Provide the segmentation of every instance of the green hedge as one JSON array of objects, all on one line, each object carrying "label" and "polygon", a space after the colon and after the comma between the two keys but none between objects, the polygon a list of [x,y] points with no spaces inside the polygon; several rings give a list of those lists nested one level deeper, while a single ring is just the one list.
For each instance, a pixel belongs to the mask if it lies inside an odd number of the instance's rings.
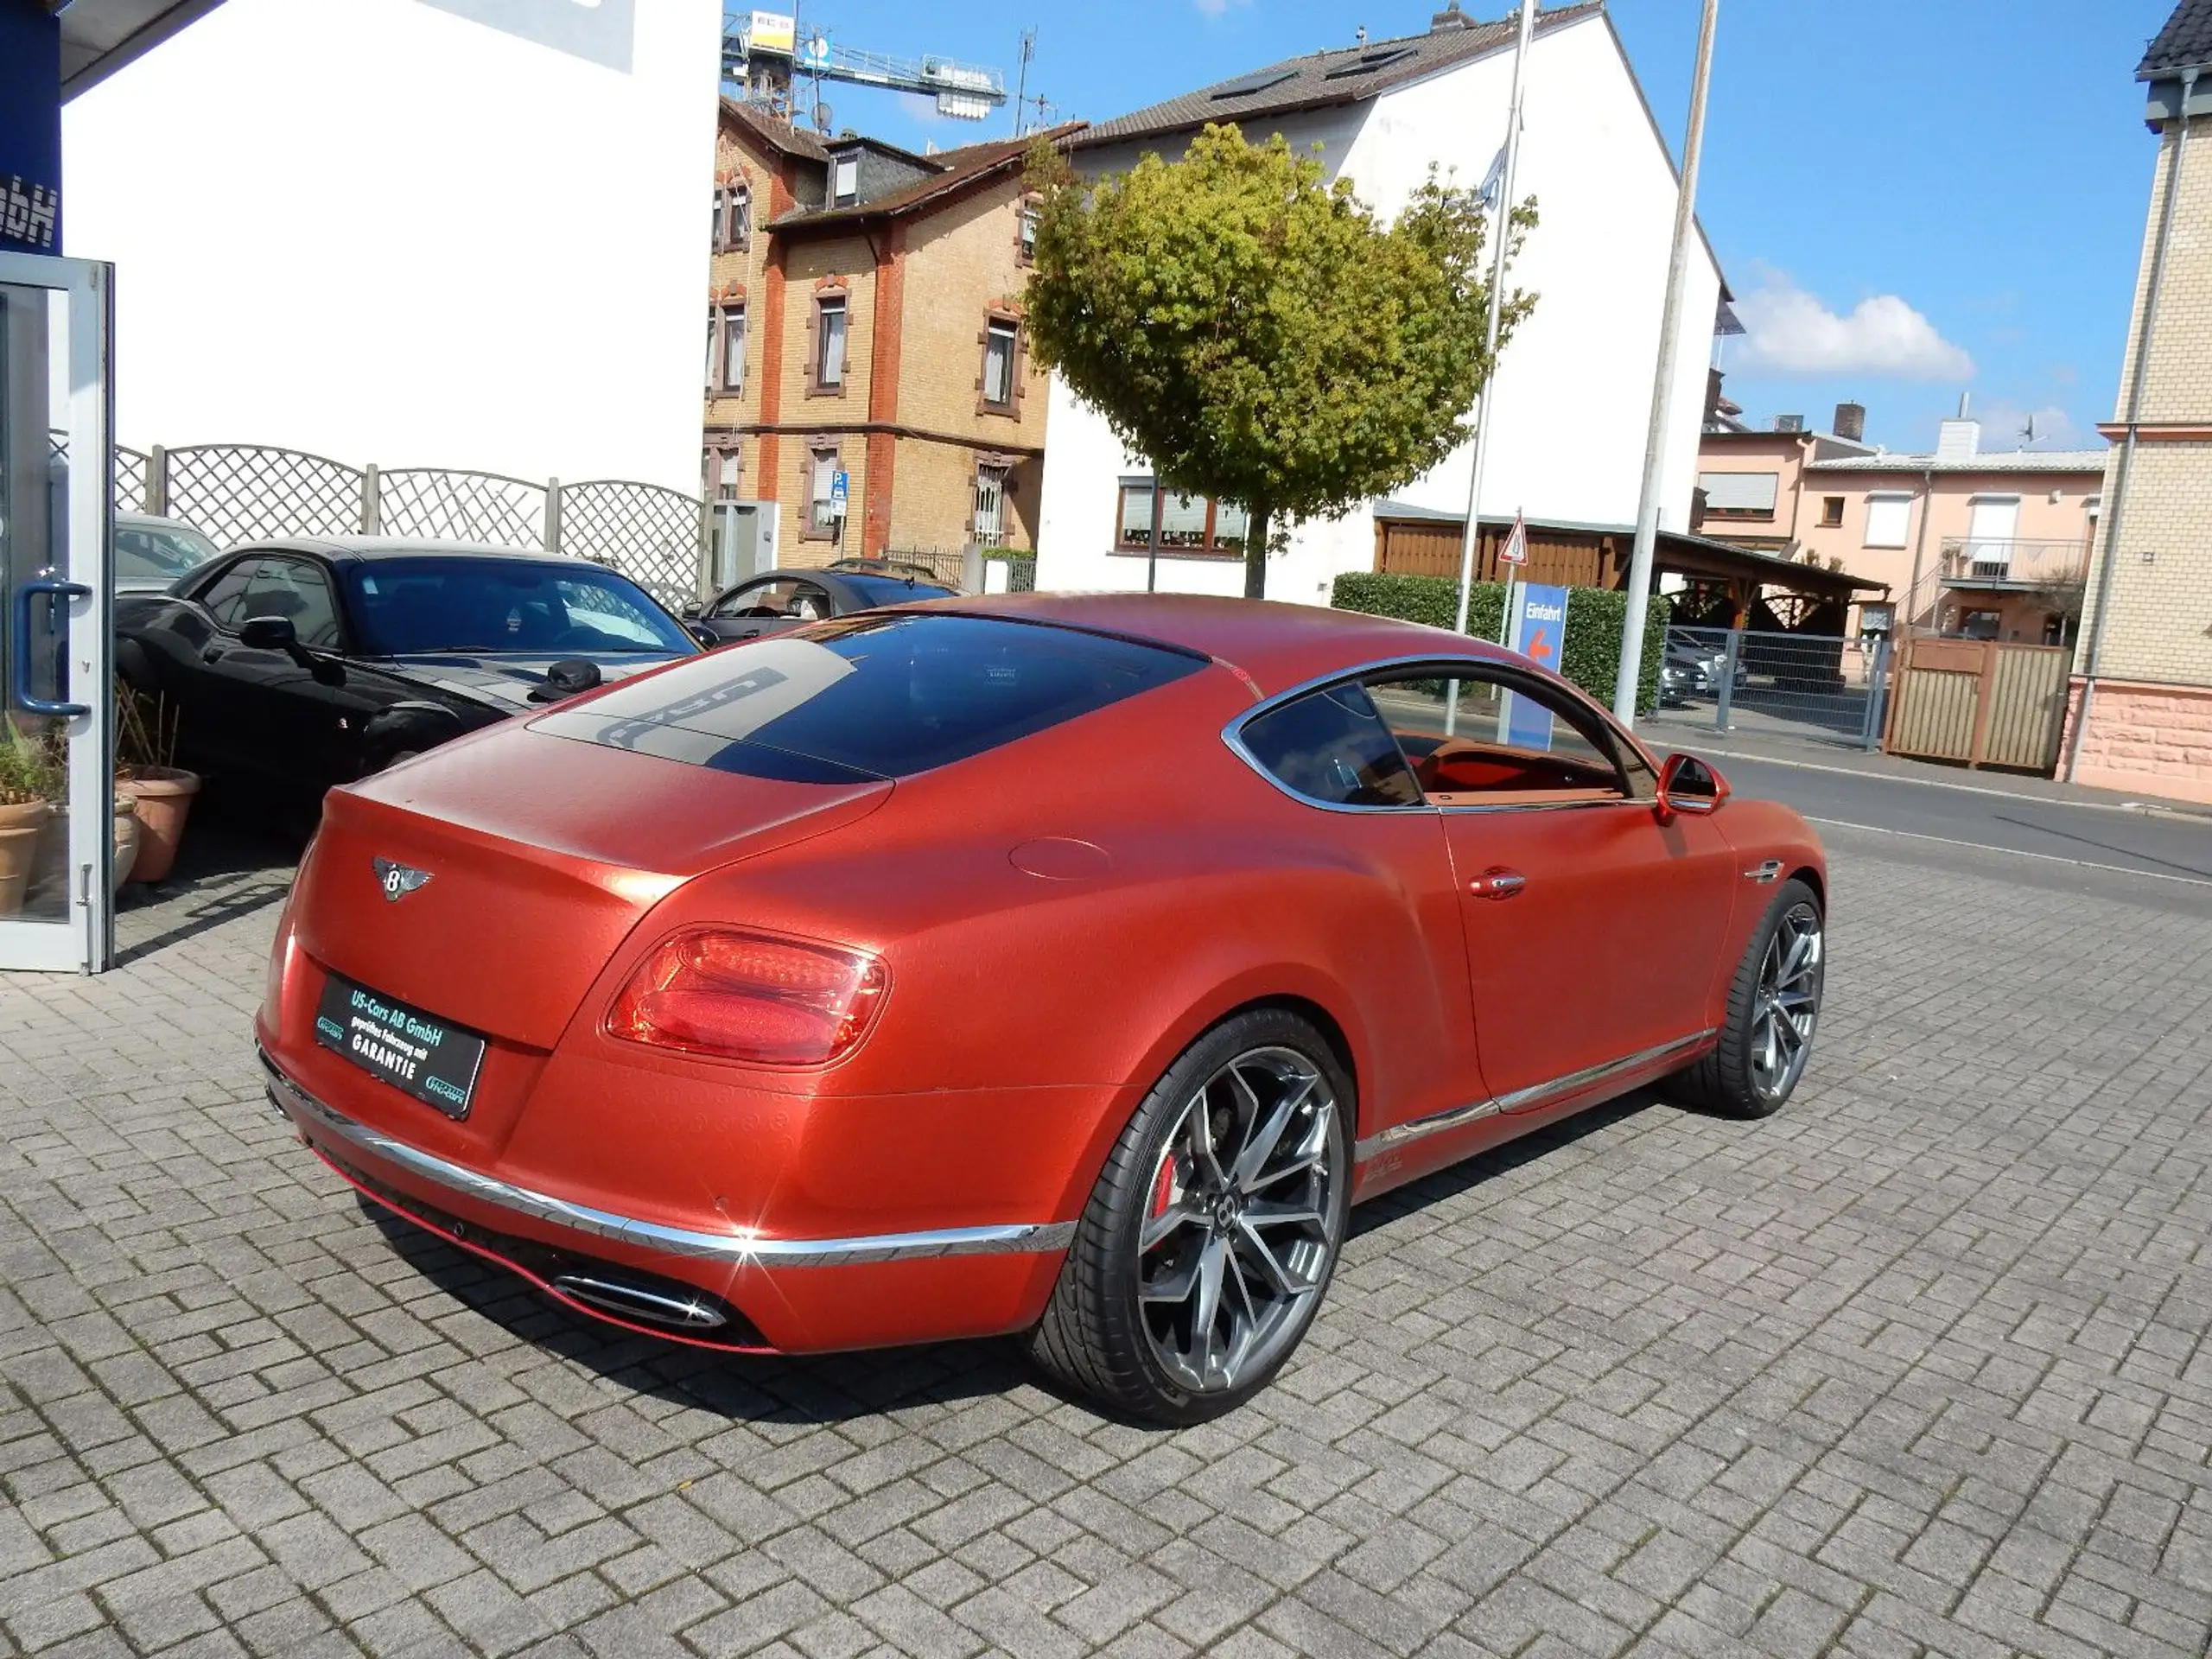
[{"label": "green hedge", "polygon": [[[1613,590],[1577,588],[1571,589],[1560,671],[1564,677],[1609,707],[1612,702],[1626,607],[1626,594]],[[1458,583],[1443,578],[1375,573],[1347,573],[1336,578],[1331,600],[1334,607],[1395,618],[1451,630],[1457,610]],[[1655,594],[1648,606],[1640,673],[1639,713],[1649,714],[1657,709],[1658,677],[1672,601]],[[1502,583],[1477,583],[1470,592],[1468,631],[1479,639],[1497,640],[1503,612],[1505,589]]]}]

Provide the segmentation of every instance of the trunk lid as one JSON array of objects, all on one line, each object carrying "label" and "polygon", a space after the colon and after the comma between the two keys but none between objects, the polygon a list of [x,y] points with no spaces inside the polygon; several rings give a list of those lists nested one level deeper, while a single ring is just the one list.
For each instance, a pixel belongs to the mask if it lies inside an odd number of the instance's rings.
[{"label": "trunk lid", "polygon": [[[300,874],[292,907],[302,947],[324,968],[420,1010],[510,1044],[550,1048],[619,944],[662,897],[705,871],[857,821],[883,804],[893,785],[877,779],[803,784],[722,772],[506,725],[459,741],[327,798],[321,828]],[[378,860],[424,872],[429,880],[389,899]]]}]

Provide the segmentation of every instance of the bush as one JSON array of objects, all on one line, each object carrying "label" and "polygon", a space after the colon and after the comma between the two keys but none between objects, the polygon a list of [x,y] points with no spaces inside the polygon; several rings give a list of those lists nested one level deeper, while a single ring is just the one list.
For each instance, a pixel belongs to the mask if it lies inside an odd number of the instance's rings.
[{"label": "bush", "polygon": [[[1623,591],[1577,588],[1571,589],[1559,669],[1563,677],[1609,707],[1612,701],[1627,596]],[[1335,607],[1452,629],[1457,607],[1458,583],[1444,578],[1355,571],[1337,577],[1331,600]],[[1653,594],[1648,607],[1641,661],[1638,712],[1648,715],[1657,709],[1659,673],[1672,602],[1663,595]],[[1468,631],[1478,639],[1497,639],[1506,597],[1503,583],[1477,583],[1470,591]]]}]

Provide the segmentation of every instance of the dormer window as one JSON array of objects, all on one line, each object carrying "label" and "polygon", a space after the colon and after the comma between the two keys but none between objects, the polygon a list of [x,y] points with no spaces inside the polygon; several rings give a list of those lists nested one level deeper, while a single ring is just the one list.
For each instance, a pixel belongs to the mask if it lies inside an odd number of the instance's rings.
[{"label": "dormer window", "polygon": [[834,158],[832,162],[831,206],[836,207],[849,206],[856,201],[858,184],[858,156],[849,153]]}]

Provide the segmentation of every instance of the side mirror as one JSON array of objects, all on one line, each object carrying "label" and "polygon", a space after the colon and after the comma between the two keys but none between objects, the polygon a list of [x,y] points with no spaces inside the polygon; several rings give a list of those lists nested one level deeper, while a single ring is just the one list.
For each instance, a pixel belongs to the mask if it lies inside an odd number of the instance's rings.
[{"label": "side mirror", "polygon": [[696,620],[702,613],[702,603],[696,599],[684,603],[678,613],[680,618],[687,621]]},{"label": "side mirror", "polygon": [[1707,762],[1694,755],[1678,753],[1670,755],[1662,766],[1658,783],[1657,816],[1663,824],[1679,815],[1700,816],[1715,812],[1731,795],[1730,788],[1721,775]]},{"label": "side mirror", "polygon": [[298,645],[295,625],[288,616],[265,615],[249,618],[240,626],[239,635],[242,645],[251,649],[293,652]]},{"label": "side mirror", "polygon": [[702,647],[711,650],[724,643],[721,637],[711,629],[702,626],[693,626],[687,630]]}]

